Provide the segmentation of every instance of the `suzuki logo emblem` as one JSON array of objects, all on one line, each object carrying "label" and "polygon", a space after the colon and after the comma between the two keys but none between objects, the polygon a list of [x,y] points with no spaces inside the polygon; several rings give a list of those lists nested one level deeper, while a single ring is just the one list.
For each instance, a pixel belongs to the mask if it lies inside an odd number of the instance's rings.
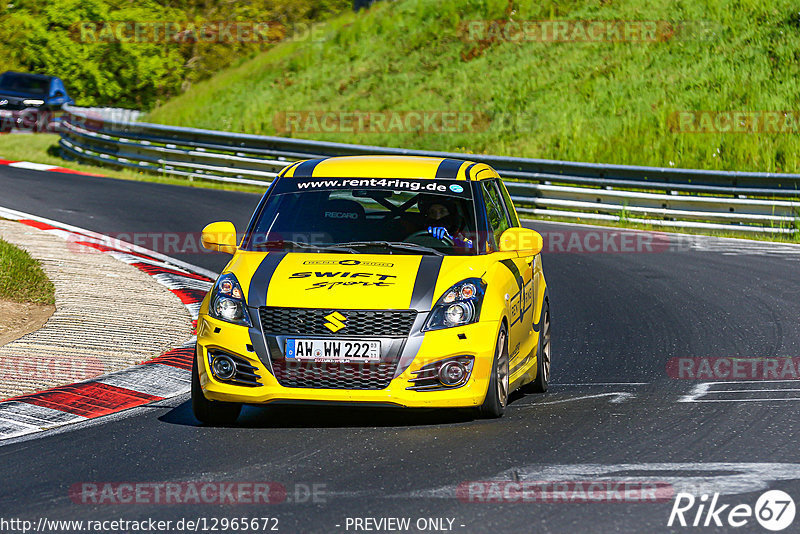
[{"label": "suzuki logo emblem", "polygon": [[334,333],[342,329],[346,326],[345,322],[347,318],[337,311],[338,312],[333,312],[324,317],[328,322],[324,323],[324,326]]}]

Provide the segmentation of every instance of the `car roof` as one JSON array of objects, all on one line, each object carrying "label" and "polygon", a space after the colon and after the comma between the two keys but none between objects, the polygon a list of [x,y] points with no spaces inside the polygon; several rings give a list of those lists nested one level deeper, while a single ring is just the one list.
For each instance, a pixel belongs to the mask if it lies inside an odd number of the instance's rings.
[{"label": "car roof", "polygon": [[4,71],[6,72],[0,73],[0,75],[5,74],[12,74],[20,76],[30,77],[34,78],[50,80],[56,78],[55,76],[31,73],[12,71]]},{"label": "car roof", "polygon": [[293,164],[281,171],[278,176],[289,178],[372,178],[429,179],[482,180],[499,177],[496,171],[486,164],[459,159],[410,156],[375,155],[373,156],[343,156],[301,161]]}]

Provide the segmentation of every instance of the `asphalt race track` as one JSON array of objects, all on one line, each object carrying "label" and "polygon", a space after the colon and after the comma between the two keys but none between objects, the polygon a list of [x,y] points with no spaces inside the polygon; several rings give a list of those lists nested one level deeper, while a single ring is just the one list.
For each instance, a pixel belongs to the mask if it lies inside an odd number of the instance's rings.
[{"label": "asphalt race track", "polygon": [[[542,256],[551,296],[554,343],[553,385],[547,395],[516,395],[501,421],[474,420],[466,413],[271,407],[246,409],[237,428],[204,428],[194,420],[186,396],[93,422],[0,445],[0,518],[86,520],[275,517],[281,532],[355,532],[353,518],[408,517],[413,527],[419,519],[444,518],[443,526],[426,522],[426,531],[481,532],[666,532],[674,497],[658,502],[472,502],[459,491],[463,483],[497,478],[515,481],[586,481],[601,475],[607,479],[658,482],[696,495],[720,493],[719,503],[754,505],[765,489],[780,489],[800,499],[800,430],[798,382],[717,382],[671,378],[667,369],[670,358],[800,357],[800,254],[770,254],[767,247],[722,243],[710,249],[682,247],[646,253],[550,253]],[[212,220],[231,220],[242,230],[257,202],[255,195],[4,168],[0,170],[0,205],[104,233],[196,232]],[[83,482],[277,482],[287,489],[286,501],[272,505],[98,504],[73,501],[69,489]],[[225,264],[225,255],[175,254],[179,259],[218,271]],[[587,230],[579,227],[531,222],[530,226],[543,232]],[[752,517],[736,532],[766,532]],[[673,528],[682,532],[730,531],[731,526],[716,529],[712,527]],[[697,507],[686,513],[687,522],[694,520]],[[317,484],[316,500],[307,494]]]}]

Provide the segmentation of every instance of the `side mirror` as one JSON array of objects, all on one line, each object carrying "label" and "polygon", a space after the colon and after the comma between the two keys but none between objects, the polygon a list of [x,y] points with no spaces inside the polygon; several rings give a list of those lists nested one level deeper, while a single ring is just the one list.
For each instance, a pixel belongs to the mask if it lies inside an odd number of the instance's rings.
[{"label": "side mirror", "polygon": [[208,225],[203,229],[201,239],[203,247],[209,250],[217,251],[232,254],[236,253],[237,247],[236,230],[234,225],[230,222],[215,222]]},{"label": "side mirror", "polygon": [[526,228],[512,227],[504,231],[500,237],[499,248],[501,252],[513,252],[517,253],[519,257],[524,257],[533,256],[541,252],[543,245],[543,238],[538,232]]}]

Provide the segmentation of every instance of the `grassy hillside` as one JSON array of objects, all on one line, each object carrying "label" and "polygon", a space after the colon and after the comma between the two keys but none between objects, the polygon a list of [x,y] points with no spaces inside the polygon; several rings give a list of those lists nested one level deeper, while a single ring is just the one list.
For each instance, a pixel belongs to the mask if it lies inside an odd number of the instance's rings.
[{"label": "grassy hillside", "polygon": [[[448,110],[478,112],[487,118],[478,130],[455,133],[402,133],[292,132],[293,136],[347,142],[586,161],[720,169],[798,172],[799,126],[790,133],[680,133],[671,119],[676,112],[688,110],[725,111],[799,110],[800,101],[800,14],[792,0],[702,0],[698,2],[658,0],[583,1],[433,0],[401,0],[376,3],[367,13],[347,14],[331,22],[322,38],[284,44],[192,87],[184,94],[153,110],[149,121],[260,134],[277,134],[276,118],[289,111],[317,111]],[[557,20],[586,21],[615,20],[686,22],[694,30],[660,34],[654,42],[514,42],[485,35],[481,42],[467,38],[463,25],[472,20],[530,21]]]}]

